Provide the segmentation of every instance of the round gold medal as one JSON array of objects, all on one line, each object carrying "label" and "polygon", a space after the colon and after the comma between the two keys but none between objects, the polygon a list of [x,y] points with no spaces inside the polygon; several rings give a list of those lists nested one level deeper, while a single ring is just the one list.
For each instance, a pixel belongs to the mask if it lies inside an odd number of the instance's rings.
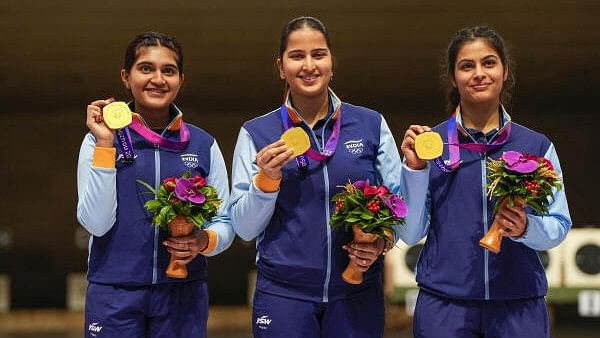
[{"label": "round gold medal", "polygon": [[423,160],[431,160],[437,158],[441,156],[443,152],[443,142],[440,135],[435,132],[425,132],[418,135],[415,139],[415,150],[418,157]]},{"label": "round gold medal", "polygon": [[123,128],[127,126],[131,123],[132,119],[132,113],[128,106],[125,102],[114,102],[105,106],[102,111],[103,117],[105,123],[109,128],[114,130]]},{"label": "round gold medal", "polygon": [[310,144],[309,137],[303,129],[299,127],[295,127],[288,130],[282,134],[281,138],[285,143],[288,148],[293,150],[294,156],[298,156],[303,154],[310,148]]}]

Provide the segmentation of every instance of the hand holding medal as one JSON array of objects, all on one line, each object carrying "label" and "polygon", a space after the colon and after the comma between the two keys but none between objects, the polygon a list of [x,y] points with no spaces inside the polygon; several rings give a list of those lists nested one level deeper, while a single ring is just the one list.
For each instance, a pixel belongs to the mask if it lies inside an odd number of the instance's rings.
[{"label": "hand holding medal", "polygon": [[416,136],[415,141],[415,151],[420,160],[432,160],[437,158],[441,156],[443,152],[443,142],[441,137],[438,133],[429,131],[420,134]]},{"label": "hand holding medal", "polygon": [[[287,130],[283,133],[278,141],[266,146],[257,153],[256,158],[256,162],[262,173],[263,173],[271,179],[276,180],[281,178],[281,169],[290,161],[305,153],[310,147],[310,141],[308,136],[304,130],[298,126]],[[268,189],[268,187],[262,187]]]},{"label": "hand holding medal", "polygon": [[304,154],[310,147],[310,141],[308,136],[302,128],[298,127],[294,127],[289,129],[283,133],[280,139],[284,141],[285,145],[290,149],[293,150],[293,156],[298,156]]},{"label": "hand holding medal", "polygon": [[127,104],[124,102],[117,101],[119,102],[113,102],[103,107],[102,112],[104,121],[107,126],[108,127],[113,130],[121,129],[129,125],[132,121],[132,113]]},{"label": "hand holding medal", "polygon": [[411,125],[406,131],[400,148],[403,154],[405,161],[405,165],[414,170],[420,170],[426,167],[426,161],[433,159],[440,156],[443,149],[443,143],[440,144],[442,138],[436,133],[432,132],[430,127],[421,125]]},{"label": "hand holding medal", "polygon": [[86,114],[86,125],[94,136],[96,140],[96,145],[103,147],[112,147],[113,145],[115,134],[115,130],[110,129],[105,122],[102,112],[103,108],[111,104],[114,100],[112,97],[107,99],[101,99],[93,101],[87,105]]}]

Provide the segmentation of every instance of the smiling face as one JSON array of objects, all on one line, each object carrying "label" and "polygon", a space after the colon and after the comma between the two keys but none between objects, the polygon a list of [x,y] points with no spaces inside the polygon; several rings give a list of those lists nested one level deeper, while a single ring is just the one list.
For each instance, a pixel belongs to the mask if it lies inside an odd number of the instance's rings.
[{"label": "smiling face", "polygon": [[280,73],[280,77],[286,81],[293,97],[313,98],[326,95],[328,86],[332,76],[332,57],[325,37],[322,32],[305,26],[289,34],[287,42],[287,46],[281,57],[277,61]]},{"label": "smiling face", "polygon": [[141,47],[137,52],[137,58],[128,73],[124,68],[121,72],[121,78],[126,88],[130,90],[136,103],[135,111],[139,113],[150,112],[168,112],[169,106],[175,99],[183,83],[184,77],[182,73],[180,73],[175,52],[168,48],[161,46]]},{"label": "smiling face", "polygon": [[503,85],[508,75],[508,70],[503,64],[499,55],[495,49],[490,46],[484,39],[478,38],[473,41],[465,43],[460,49],[457,55],[454,70],[452,82],[453,86],[457,88],[460,95],[460,99],[461,103],[478,104],[485,104],[494,103],[499,104]]}]

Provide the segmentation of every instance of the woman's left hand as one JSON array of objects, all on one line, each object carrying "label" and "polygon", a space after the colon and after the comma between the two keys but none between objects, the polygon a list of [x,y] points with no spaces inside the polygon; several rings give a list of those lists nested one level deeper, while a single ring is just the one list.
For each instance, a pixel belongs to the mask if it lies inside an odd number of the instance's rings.
[{"label": "woman's left hand", "polygon": [[370,243],[359,243],[351,242],[341,247],[348,252],[351,263],[354,263],[359,271],[366,272],[370,267],[384,251],[385,243],[383,239],[379,238],[374,242]]},{"label": "woman's left hand", "polygon": [[521,237],[524,233],[526,228],[527,222],[527,214],[522,206],[517,205],[511,206],[507,203],[503,203],[503,204],[498,211],[496,217],[495,215],[496,220],[502,228],[500,231],[501,235],[507,237],[512,237],[516,238]]},{"label": "woman's left hand", "polygon": [[191,235],[180,237],[170,237],[162,243],[167,247],[167,251],[172,255],[178,258],[176,262],[181,265],[185,265],[192,261],[198,254],[208,246],[208,236],[205,230],[193,231]]}]

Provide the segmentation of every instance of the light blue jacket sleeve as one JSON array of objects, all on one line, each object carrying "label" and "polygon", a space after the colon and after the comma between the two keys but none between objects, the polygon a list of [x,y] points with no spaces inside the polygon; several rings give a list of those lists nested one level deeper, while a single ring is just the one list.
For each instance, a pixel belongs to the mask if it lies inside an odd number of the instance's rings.
[{"label": "light blue jacket sleeve", "polygon": [[232,166],[232,190],[231,201],[229,205],[229,212],[235,232],[244,240],[248,241],[253,239],[263,232],[272,216],[275,208],[275,203],[278,195],[278,191],[270,193],[263,192],[254,185],[253,178],[258,172],[258,167],[255,158],[257,152],[250,134],[243,128],[241,128],[235,148]]},{"label": "light blue jacket sleeve", "polygon": [[[527,227],[524,236],[514,240],[522,243],[535,250],[548,250],[558,245],[563,241],[572,225],[563,180],[563,187],[559,190],[554,190],[553,200],[549,206],[549,211],[547,215],[542,216],[527,214]],[[558,157],[554,146],[552,143],[544,157],[552,162],[554,168],[561,180],[563,176]]]},{"label": "light blue jacket sleeve", "polygon": [[209,173],[207,180],[208,184],[216,188],[218,195],[223,201],[218,214],[205,228],[213,231],[217,234],[217,244],[214,250],[204,255],[207,256],[214,256],[229,248],[233,241],[235,236],[231,223],[227,208],[229,201],[229,185],[226,167],[221,151],[216,141],[214,141],[210,149],[211,159],[210,157],[211,164]]},{"label": "light blue jacket sleeve", "polygon": [[[380,140],[376,162],[376,169],[380,176],[381,182],[393,193],[402,195],[401,190],[400,177],[401,165],[401,161],[393,135],[386,121],[382,116],[380,131]],[[404,226],[399,224],[394,226],[394,243],[397,242]]]},{"label": "light blue jacket sleeve", "polygon": [[401,228],[400,237],[406,244],[411,245],[415,244],[425,237],[429,231],[430,213],[429,182],[429,177],[430,163],[428,162],[425,168],[420,170],[414,170],[410,168],[404,163],[402,166],[400,177],[403,196],[407,205],[408,211],[406,218],[406,222],[405,226]]},{"label": "light blue jacket sleeve", "polygon": [[102,236],[110,230],[116,221],[117,198],[116,189],[116,168],[108,168],[92,167],[92,162],[96,140],[92,133],[88,133],[83,140],[80,150],[78,162],[77,175],[78,196],[77,213],[77,218],[80,224],[91,234],[98,237]]}]

